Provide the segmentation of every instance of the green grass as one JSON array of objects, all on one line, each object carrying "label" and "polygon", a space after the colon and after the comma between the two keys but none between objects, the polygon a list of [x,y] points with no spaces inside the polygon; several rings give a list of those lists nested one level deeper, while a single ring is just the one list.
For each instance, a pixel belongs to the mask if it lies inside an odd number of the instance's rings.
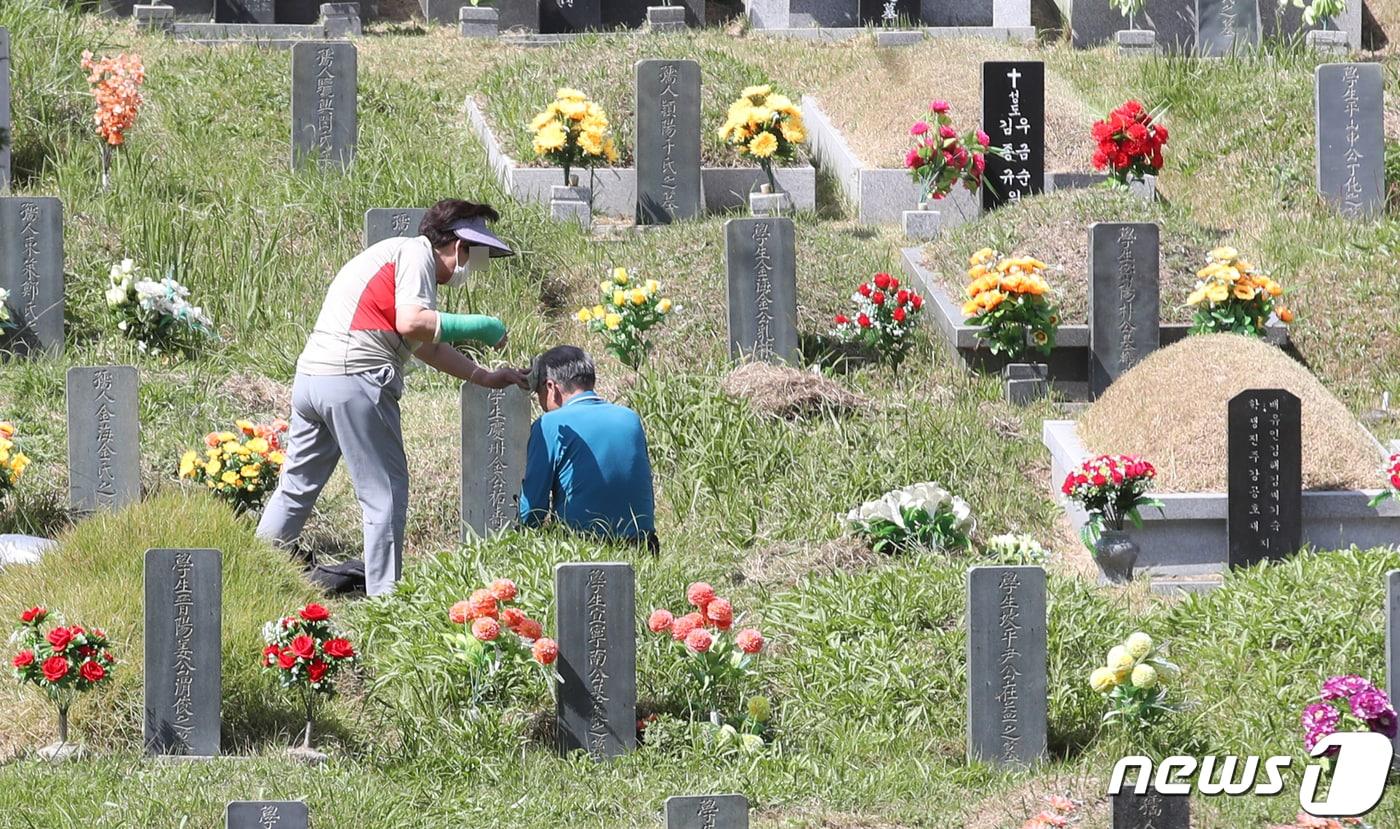
[{"label": "green grass", "polygon": [[[68,209],[69,339],[64,359],[0,365],[0,418],[15,418],[34,464],[18,504],[0,512],[0,531],[62,532],[63,547],[38,568],[0,573],[0,612],[37,602],[113,633],[124,661],[115,687],[78,705],[76,730],[97,752],[76,775],[44,767],[26,752],[49,738],[51,716],[30,696],[0,693],[0,826],[215,827],[229,798],[307,798],[318,826],[656,826],[668,794],[741,790],[757,806],[756,827],[1020,826],[1044,793],[1069,791],[1096,801],[1114,760],[1137,747],[1098,724],[1103,705],[1084,682],[1107,648],[1136,628],[1170,642],[1190,707],[1154,733],[1151,750],[1301,754],[1297,713],[1329,672],[1383,676],[1383,576],[1400,554],[1380,551],[1312,555],[1232,575],[1223,591],[1184,601],[1098,588],[1072,567],[1079,553],[1058,524],[1038,429],[1057,407],[1008,408],[993,379],[974,377],[922,335],[897,379],[869,367],[829,373],[873,402],[869,411],[788,422],[762,416],[720,391],[727,362],[721,215],[599,244],[502,194],[460,112],[466,94],[481,93],[500,124],[524,120],[565,81],[600,97],[618,125],[628,127],[632,63],[641,56],[695,56],[703,62],[707,125],[740,85],[771,79],[790,94],[815,86],[823,71],[876,71],[883,55],[866,42],[826,47],[701,34],[660,40],[605,36],[549,51],[463,44],[446,31],[384,30],[360,40],[360,150],[351,175],[287,170],[288,54],[185,46],[68,14],[38,0],[6,0],[0,19],[14,34],[17,189],[62,196]],[[613,264],[663,281],[682,309],[658,335],[652,367],[635,377],[603,358],[603,390],[641,413],[650,439],[665,554],[657,560],[548,531],[458,546],[456,384],[423,371],[410,378],[404,409],[413,484],[406,579],[391,598],[337,607],[366,657],[327,721],[331,765],[315,771],[289,765],[279,756],[297,726],[295,708],[256,671],[259,626],[311,595],[284,557],[253,540],[249,525],[197,494],[171,492],[178,452],[238,415],[273,416],[329,276],[356,251],[365,208],[422,205],[451,194],[492,201],[503,210],[502,234],[523,252],[465,290],[446,292],[448,307],[500,314],[511,328],[511,348],[493,359],[519,364],[548,344],[588,341],[571,316]],[[1173,240],[1168,259],[1184,270],[1190,249],[1226,234],[1259,246],[1275,274],[1297,288],[1302,319],[1293,336],[1326,383],[1360,411],[1400,378],[1394,219],[1359,227],[1328,216],[1307,195],[1310,61],[1286,51],[1236,70],[1224,62],[1123,61],[1105,53],[1041,52],[1096,107],[1137,94],[1171,101],[1176,164],[1163,180],[1172,204],[1150,208],[1106,193],[1056,194],[958,230],[942,243],[948,269],[971,247],[1018,242],[1114,211],[1160,218]],[[534,680],[479,717],[465,710],[440,645],[447,607],[489,577],[509,576],[552,628],[552,566],[562,561],[633,560],[639,613],[677,604],[692,579],[711,581],[773,642],[751,689],[773,697],[777,744],[758,758],[722,753],[690,722],[671,667],[645,637],[639,653],[640,704],[660,717],[641,751],[604,766],[555,756],[548,741],[549,689]],[[970,501],[981,537],[1027,531],[1055,550],[1050,583],[1050,765],[1010,774],[964,760],[964,569],[979,559],[931,554],[815,570],[799,578],[753,578],[754,561],[815,562],[841,540],[840,514],[889,488],[933,478]],[[170,767],[139,758],[141,553],[159,545],[220,547],[225,555],[225,744],[243,759]],[[142,474],[149,500],[136,509],[72,525],[65,511],[63,377],[67,366],[129,361],[141,369]],[[113,332],[100,296],[109,263],[128,255],[156,274],[171,266],[218,323],[222,342],[196,361],[164,364],[140,356]],[[897,267],[898,235],[856,226],[827,202],[797,220],[800,330],[816,340],[861,278]],[[147,104],[108,192],[100,192],[78,53],[139,49],[148,65]],[[343,476],[336,476],[310,525],[311,544],[335,555],[358,548],[358,506]],[[1255,829],[1292,817],[1296,776],[1282,798],[1194,802],[1199,826]],[[1374,825],[1400,823],[1400,802],[1388,796]],[[1085,827],[1108,825],[1098,801]]]}]

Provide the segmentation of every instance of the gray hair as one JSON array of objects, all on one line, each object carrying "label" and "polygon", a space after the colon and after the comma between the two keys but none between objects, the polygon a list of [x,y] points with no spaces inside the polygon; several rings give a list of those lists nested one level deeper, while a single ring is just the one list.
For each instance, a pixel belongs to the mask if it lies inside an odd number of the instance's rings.
[{"label": "gray hair", "polygon": [[538,391],[548,379],[567,392],[584,391],[592,390],[596,383],[596,368],[593,360],[587,353],[578,347],[565,345],[552,348],[540,355],[536,360],[531,370],[530,383],[532,391]]}]

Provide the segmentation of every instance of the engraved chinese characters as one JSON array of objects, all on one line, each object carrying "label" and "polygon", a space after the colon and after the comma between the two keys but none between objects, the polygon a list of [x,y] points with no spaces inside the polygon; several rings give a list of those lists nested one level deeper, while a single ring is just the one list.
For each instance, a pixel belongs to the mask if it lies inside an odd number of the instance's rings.
[{"label": "engraved chinese characters", "polygon": [[1322,197],[1350,217],[1368,217],[1381,213],[1385,202],[1385,175],[1383,117],[1384,97],[1381,64],[1324,64],[1317,67],[1315,76],[1316,136],[1316,170],[1317,188]]},{"label": "engraved chinese characters", "polygon": [[0,287],[7,289],[9,296],[5,303],[9,312],[11,328],[0,333],[0,351],[10,351],[19,357],[43,352],[52,355],[61,354],[64,337],[64,281],[63,208],[59,199],[46,197],[0,197]]},{"label": "engraved chinese characters", "polygon": [[1043,568],[1026,566],[971,567],[968,571],[968,757],[997,764],[1028,764],[1045,757],[1047,742],[1047,666],[1046,577]]},{"label": "engraved chinese characters", "polygon": [[144,666],[145,694],[144,743],[148,753],[162,755],[216,756],[220,753],[221,683],[221,553],[216,549],[148,549],[145,560],[145,647]]},{"label": "engraved chinese characters", "polygon": [[1090,310],[1089,389],[1091,398],[1097,398],[1113,381],[1159,347],[1160,341],[1159,274],[1159,227],[1151,223],[1101,223],[1092,224],[1089,229],[1089,302]]},{"label": "engraved chinese characters", "polygon": [[636,692],[635,587],[633,567],[625,562],[564,563],[556,566],[555,577],[559,655],[556,667],[562,679],[557,691],[559,747],[562,755],[582,748],[595,760],[617,756],[636,747]]},{"label": "engraved chinese characters", "polygon": [[1124,791],[1112,797],[1111,829],[1190,829],[1189,797],[1184,795],[1164,795],[1153,790],[1138,795],[1126,787]]},{"label": "engraved chinese characters", "polygon": [[544,34],[579,32],[602,27],[602,7],[601,0],[539,0],[539,31]]},{"label": "engraved chinese characters", "polygon": [[791,219],[776,217],[731,220],[725,223],[728,321],[731,358],[771,362],[784,361],[796,364],[800,355],[796,326],[796,271],[794,226]]},{"label": "engraved chinese characters", "polygon": [[273,24],[277,22],[277,0],[217,0],[215,7],[215,22],[258,24]]},{"label": "engraved chinese characters", "polygon": [[666,829],[748,829],[748,801],[741,793],[720,795],[678,796],[669,797],[665,802]]},{"label": "engraved chinese characters", "polygon": [[127,366],[71,367],[67,373],[67,417],[70,508],[80,513],[123,506],[136,502],[140,496],[138,374],[135,367]]},{"label": "engraved chinese characters", "polygon": [[638,224],[667,224],[675,220],[699,216],[701,205],[700,139],[700,65],[694,60],[643,60],[636,63],[636,138],[637,194],[636,220]]},{"label": "engraved chinese characters", "polygon": [[357,138],[357,53],[354,45],[346,42],[306,41],[294,44],[292,52],[292,161],[295,167],[312,160],[323,166],[348,167],[353,160]]},{"label": "engraved chinese characters", "polygon": [[461,470],[461,532],[463,540],[483,536],[514,525],[518,514],[518,499],[523,478],[530,425],[529,398],[524,391],[514,386],[499,390],[490,390],[468,383],[461,388],[462,465]]},{"label": "engraved chinese characters", "polygon": [[234,801],[226,805],[226,829],[309,829],[309,811],[306,803],[298,801]]},{"label": "engraved chinese characters", "polygon": [[417,236],[422,217],[426,210],[421,208],[371,208],[364,213],[364,234],[363,245],[367,247],[389,238],[412,236]]},{"label": "engraved chinese characters", "polygon": [[1229,563],[1231,567],[1248,566],[1265,559],[1276,560],[1289,556],[1301,545],[1302,478],[1301,467],[1301,404],[1298,397],[1283,389],[1250,389],[1237,395],[1228,403],[1228,515]]},{"label": "engraved chinese characters", "polygon": [[1044,129],[1044,63],[1037,61],[993,62],[982,63],[982,125],[990,140],[990,146],[1005,149],[1005,159],[990,153],[986,156],[986,168],[982,190],[982,207],[987,210],[1043,191],[1045,146]]},{"label": "engraved chinese characters", "polygon": [[1260,12],[1257,0],[1196,0],[1197,49],[1202,56],[1213,57],[1228,55],[1236,46],[1243,47],[1258,45],[1260,38]]}]

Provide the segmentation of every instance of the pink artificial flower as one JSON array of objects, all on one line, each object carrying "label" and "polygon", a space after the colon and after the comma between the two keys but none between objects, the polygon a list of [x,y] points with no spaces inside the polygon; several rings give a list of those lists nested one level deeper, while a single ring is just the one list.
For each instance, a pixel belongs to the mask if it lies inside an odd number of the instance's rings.
[{"label": "pink artificial flower", "polygon": [[761,651],[765,644],[765,640],[761,633],[756,629],[752,628],[747,628],[740,631],[735,638],[735,642],[739,649],[746,654],[752,655]]},{"label": "pink artificial flower", "polygon": [[928,123],[923,121],[918,121],[910,127],[910,135],[917,136],[927,133],[930,127]]},{"label": "pink artificial flower", "polygon": [[703,628],[697,628],[690,631],[686,636],[684,640],[686,648],[695,653],[704,653],[710,650],[714,640],[713,635],[707,630]]},{"label": "pink artificial flower", "polygon": [[930,103],[930,110],[935,113],[940,114],[946,114],[950,108],[948,102],[941,100],[935,100]]},{"label": "pink artificial flower", "polygon": [[708,583],[702,582],[694,582],[687,589],[687,600],[691,605],[703,610],[706,605],[715,597],[715,591]]},{"label": "pink artificial flower", "polygon": [[650,615],[648,621],[648,627],[651,632],[655,633],[659,633],[670,630],[674,619],[673,614],[669,611],[665,609],[654,609]]}]

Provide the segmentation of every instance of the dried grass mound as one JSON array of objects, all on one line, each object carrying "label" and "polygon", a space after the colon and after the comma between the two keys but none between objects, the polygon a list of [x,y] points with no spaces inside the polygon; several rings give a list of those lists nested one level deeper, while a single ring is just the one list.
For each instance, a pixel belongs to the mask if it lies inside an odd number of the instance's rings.
[{"label": "dried grass mound", "polygon": [[822,412],[846,412],[869,406],[867,399],[850,391],[838,383],[821,375],[784,366],[753,362],[738,366],[723,379],[721,389],[727,395],[747,399],[755,410],[761,413],[787,419],[795,419]]},{"label": "dried grass mound", "polygon": [[241,372],[230,375],[223,384],[223,392],[238,405],[241,416],[255,418],[268,417],[290,418],[291,408],[291,390],[289,386],[262,375]]},{"label": "dried grass mound", "polygon": [[1239,334],[1192,336],[1154,353],[1117,380],[1080,418],[1077,432],[1089,452],[1139,454],[1155,464],[1159,474],[1156,490],[1166,492],[1224,492],[1227,488],[1227,403],[1233,396],[1249,388],[1284,388],[1300,398],[1302,414],[1302,468],[1304,489],[1328,490],[1377,487],[1380,483],[1379,468],[1384,459],[1378,444],[1345,407],[1307,369],[1273,346]]},{"label": "dried grass mound", "polygon": [[788,587],[796,584],[809,575],[819,575],[838,571],[851,572],[867,567],[883,558],[870,550],[863,541],[849,536],[842,537],[817,544],[806,544],[791,542],[779,542],[755,551],[747,556],[741,566],[742,580],[766,587]]}]

